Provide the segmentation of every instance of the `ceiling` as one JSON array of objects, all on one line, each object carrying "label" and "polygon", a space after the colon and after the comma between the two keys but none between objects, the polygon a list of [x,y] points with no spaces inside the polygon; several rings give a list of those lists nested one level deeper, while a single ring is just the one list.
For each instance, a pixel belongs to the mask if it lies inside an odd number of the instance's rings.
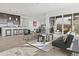
[{"label": "ceiling", "polygon": [[69,10],[72,6],[72,8],[77,6],[78,8],[79,4],[77,3],[0,3],[0,12],[13,14],[17,15],[26,16],[33,16],[37,15],[44,14],[51,11],[54,12],[56,10],[65,9],[69,8]]}]

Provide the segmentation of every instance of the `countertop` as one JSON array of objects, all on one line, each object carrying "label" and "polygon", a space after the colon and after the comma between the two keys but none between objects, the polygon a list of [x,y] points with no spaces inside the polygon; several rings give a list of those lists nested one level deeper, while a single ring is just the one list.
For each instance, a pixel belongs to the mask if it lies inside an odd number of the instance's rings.
[{"label": "countertop", "polygon": [[28,29],[28,27],[22,26],[4,26],[0,28],[4,29]]}]

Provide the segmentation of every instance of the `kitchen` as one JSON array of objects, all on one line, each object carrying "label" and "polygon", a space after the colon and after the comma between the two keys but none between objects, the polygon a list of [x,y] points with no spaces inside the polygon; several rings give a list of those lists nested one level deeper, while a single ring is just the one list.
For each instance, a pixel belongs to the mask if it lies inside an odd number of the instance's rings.
[{"label": "kitchen", "polygon": [[16,15],[13,15],[4,13],[0,13],[0,36],[8,36],[19,35],[23,35],[29,33],[26,31],[29,31],[28,27],[22,26],[20,26],[20,16]]}]

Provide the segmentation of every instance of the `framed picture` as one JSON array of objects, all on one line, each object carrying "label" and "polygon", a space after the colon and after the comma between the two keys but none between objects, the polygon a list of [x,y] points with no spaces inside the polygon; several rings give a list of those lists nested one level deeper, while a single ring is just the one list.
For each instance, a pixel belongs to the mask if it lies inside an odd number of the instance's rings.
[{"label": "framed picture", "polygon": [[37,21],[33,21],[33,26],[36,27],[37,25]]}]

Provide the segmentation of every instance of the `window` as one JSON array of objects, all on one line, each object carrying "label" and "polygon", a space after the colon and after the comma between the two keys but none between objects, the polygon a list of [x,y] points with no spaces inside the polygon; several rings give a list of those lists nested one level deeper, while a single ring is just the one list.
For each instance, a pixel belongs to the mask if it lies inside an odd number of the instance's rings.
[{"label": "window", "polygon": [[70,31],[71,31],[72,27],[72,23],[71,25],[72,19],[72,15],[64,15],[63,20],[63,30],[64,34],[65,34]]},{"label": "window", "polygon": [[50,27],[51,29],[53,27],[55,32],[59,32],[63,34],[64,34],[72,30],[72,14],[67,14],[69,15],[62,15],[54,17],[50,17],[49,19]]},{"label": "window", "polygon": [[75,32],[75,33],[79,35],[79,13],[75,13],[73,16],[73,28]]}]

